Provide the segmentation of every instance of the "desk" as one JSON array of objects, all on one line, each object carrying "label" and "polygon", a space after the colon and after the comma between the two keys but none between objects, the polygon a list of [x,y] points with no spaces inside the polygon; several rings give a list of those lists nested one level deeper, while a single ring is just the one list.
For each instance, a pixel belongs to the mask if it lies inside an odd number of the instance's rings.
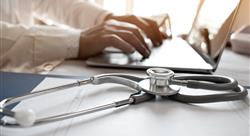
[{"label": "desk", "polygon": [[[227,102],[194,105],[190,104],[185,104],[173,101],[159,99],[141,104],[97,113],[92,115],[84,116],[60,122],[61,125],[49,127],[46,132],[40,130],[39,126],[34,128],[20,129],[15,130],[19,135],[26,135],[71,136],[80,136],[84,135],[91,136],[126,136],[130,135],[143,136],[167,136],[165,135],[174,136],[249,136],[249,97],[243,101]],[[101,86],[86,86],[83,90],[81,96],[77,97],[76,102],[80,98],[79,102],[80,104],[78,108],[85,108],[91,105],[104,103],[127,96],[131,92],[125,93],[129,90],[125,87],[109,84]],[[222,58],[219,68],[215,73],[231,76],[237,79],[242,84],[249,85],[249,57],[235,54],[228,50],[226,50]],[[82,76],[88,76],[110,72],[122,72],[138,74],[144,74],[144,71],[132,70],[125,70],[101,68],[92,68],[86,67],[85,62],[67,61],[50,73],[53,74],[60,74]],[[6,130],[4,135],[10,135],[6,133],[11,130]]]},{"label": "desk", "polygon": [[[215,73],[216,74],[226,75],[232,77],[236,79],[242,84],[246,86],[250,86],[250,57],[232,52],[229,48],[226,48],[223,53],[219,66]],[[70,61],[66,61],[49,73],[55,75],[60,75],[81,76],[90,76],[98,74],[107,73],[113,73],[115,72],[124,73],[145,74],[145,71],[141,70],[137,70],[119,69],[102,68],[90,67],[86,66],[86,65],[84,61],[76,61],[72,60]]]}]

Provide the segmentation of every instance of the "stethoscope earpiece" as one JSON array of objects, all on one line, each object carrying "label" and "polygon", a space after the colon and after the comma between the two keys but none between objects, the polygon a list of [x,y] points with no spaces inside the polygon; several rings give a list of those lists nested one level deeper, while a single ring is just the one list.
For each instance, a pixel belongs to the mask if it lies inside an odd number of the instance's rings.
[{"label": "stethoscope earpiece", "polygon": [[23,127],[29,127],[34,125],[32,124],[34,124],[36,120],[36,116],[35,112],[31,109],[26,109],[28,110],[21,110],[15,111],[14,116],[15,119],[18,124]]}]

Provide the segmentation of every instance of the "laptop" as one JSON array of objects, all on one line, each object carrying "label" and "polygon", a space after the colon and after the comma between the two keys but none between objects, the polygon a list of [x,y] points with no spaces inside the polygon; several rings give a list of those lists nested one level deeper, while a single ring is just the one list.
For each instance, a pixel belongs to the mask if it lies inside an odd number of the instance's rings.
[{"label": "laptop", "polygon": [[229,38],[232,25],[234,21],[241,0],[201,0],[197,9],[197,11],[190,31],[185,39],[178,37],[174,37],[170,39],[165,40],[161,46],[156,48],[152,48],[150,58],[145,59],[137,52],[128,55],[121,52],[104,51],[103,53],[97,56],[89,58],[86,62],[87,66],[104,67],[118,68],[141,69],[147,69],[153,67],[157,67],[168,68],[176,72],[183,72],[206,73],[211,73],[216,70],[225,47]]}]

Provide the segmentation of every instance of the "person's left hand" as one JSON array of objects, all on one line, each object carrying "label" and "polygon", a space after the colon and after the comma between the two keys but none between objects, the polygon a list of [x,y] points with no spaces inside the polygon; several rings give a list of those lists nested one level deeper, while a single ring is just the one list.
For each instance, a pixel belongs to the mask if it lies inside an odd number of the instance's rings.
[{"label": "person's left hand", "polygon": [[105,21],[112,20],[112,19],[115,20],[119,21],[124,22],[130,23],[136,26],[141,29],[152,42],[155,48],[161,45],[163,41],[166,37],[160,30],[158,25],[154,20],[147,18],[139,17],[132,15],[117,16],[110,14],[112,15],[107,16],[105,20]]}]

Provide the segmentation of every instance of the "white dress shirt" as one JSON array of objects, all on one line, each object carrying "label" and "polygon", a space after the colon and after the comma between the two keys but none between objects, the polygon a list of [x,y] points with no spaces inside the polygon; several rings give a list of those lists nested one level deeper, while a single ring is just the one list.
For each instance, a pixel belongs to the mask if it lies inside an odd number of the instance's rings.
[{"label": "white dress shirt", "polygon": [[[80,33],[85,29],[101,23],[106,16],[110,13],[93,4],[79,0],[0,0],[0,70],[3,71],[28,72],[40,72],[46,70],[50,70],[64,59],[76,58],[78,55]],[[63,24],[70,27],[47,26],[35,25],[34,22],[34,17],[41,19],[49,19],[59,24]]]}]

